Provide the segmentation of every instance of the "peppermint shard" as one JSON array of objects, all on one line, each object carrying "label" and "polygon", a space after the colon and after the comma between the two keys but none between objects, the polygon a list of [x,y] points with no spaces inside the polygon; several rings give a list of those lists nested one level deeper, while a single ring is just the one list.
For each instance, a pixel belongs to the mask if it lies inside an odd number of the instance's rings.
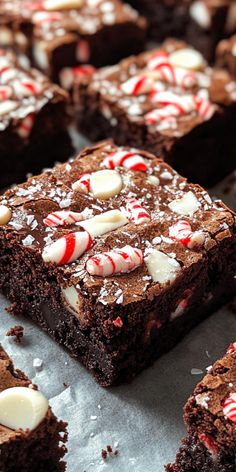
[{"label": "peppermint shard", "polygon": [[36,177],[32,177],[25,183],[7,191],[0,199],[0,288],[12,302],[13,311],[30,317],[85,365],[94,375],[101,385],[108,386],[132,379],[135,375],[172,347],[196,324],[229,299],[236,292],[236,230],[234,214],[220,201],[213,202],[207,192],[197,185],[189,183],[160,158],[139,149],[119,146],[110,141],[105,141],[82,151],[78,157],[64,164],[60,164]]}]

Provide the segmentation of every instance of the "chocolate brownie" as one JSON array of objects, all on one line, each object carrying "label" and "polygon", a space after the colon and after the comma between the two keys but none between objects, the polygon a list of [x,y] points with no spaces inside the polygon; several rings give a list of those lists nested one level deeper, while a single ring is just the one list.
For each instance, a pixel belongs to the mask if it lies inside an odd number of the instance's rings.
[{"label": "chocolate brownie", "polygon": [[231,35],[236,32],[236,0],[195,0],[191,2],[189,10],[189,19],[186,30],[186,40],[200,51],[201,51],[208,61],[213,61],[215,54],[215,49],[218,42],[222,39]]},{"label": "chocolate brownie", "polygon": [[217,47],[216,52],[216,62],[217,66],[225,68],[235,77],[236,77],[236,35],[235,35],[231,37],[231,38],[220,41]]},{"label": "chocolate brownie", "polygon": [[63,345],[89,369],[103,387],[131,379],[140,371],[173,346],[190,328],[231,297],[236,292],[236,257],[235,216],[221,201],[213,202],[207,193],[197,185],[189,184],[161,159],[144,151],[126,147],[118,147],[111,141],[105,141],[83,151],[73,160],[55,167],[6,192],[0,200],[0,288],[12,302],[12,311],[32,318],[59,343]]},{"label": "chocolate brownie", "polygon": [[193,394],[186,403],[184,410],[184,418],[187,428],[188,436],[182,441],[182,445],[177,455],[175,464],[166,466],[166,472],[235,472],[236,462],[236,430],[235,426],[236,422],[236,343],[232,343],[229,347],[225,356],[214,364],[202,381],[197,386]]},{"label": "chocolate brownie", "polygon": [[236,148],[235,122],[236,118],[236,83],[227,72],[208,67],[201,54],[180,41],[167,40],[160,49],[123,60],[118,66],[102,69],[90,77],[77,79],[75,85],[75,99],[78,128],[94,141],[109,136],[113,137],[119,145],[127,144],[140,147],[161,156],[179,172],[191,180],[205,186],[213,185],[235,168]]},{"label": "chocolate brownie", "polygon": [[46,399],[29,380],[24,373],[17,369],[15,370],[11,360],[0,345],[0,468],[1,472],[62,472],[66,470],[66,465],[62,460],[66,450],[65,444],[67,439],[67,424],[57,419],[50,408]]},{"label": "chocolate brownie", "polygon": [[1,187],[24,180],[27,172],[40,172],[43,167],[51,165],[57,160],[64,160],[69,157],[72,151],[71,140],[67,130],[68,119],[66,110],[67,94],[57,86],[52,84],[44,75],[34,69],[26,70],[19,66],[13,53],[0,49],[0,142],[1,164],[0,183]]},{"label": "chocolate brownie", "polygon": [[186,29],[189,18],[189,7],[192,0],[129,0],[130,4],[139,11],[142,15],[146,17],[148,21],[148,31],[150,38],[156,41],[161,41],[171,36],[180,38],[185,36]]},{"label": "chocolate brownie", "polygon": [[43,1],[23,0],[0,0],[0,24],[2,23],[5,29],[5,41],[3,41],[5,48],[8,42],[10,47],[15,47],[18,53],[28,54],[34,65],[43,71],[56,83],[65,72],[63,68],[73,68],[79,64],[90,63],[97,67],[115,63],[123,57],[142,51],[144,47],[146,35],[146,20],[128,5],[118,0],[47,0]]}]

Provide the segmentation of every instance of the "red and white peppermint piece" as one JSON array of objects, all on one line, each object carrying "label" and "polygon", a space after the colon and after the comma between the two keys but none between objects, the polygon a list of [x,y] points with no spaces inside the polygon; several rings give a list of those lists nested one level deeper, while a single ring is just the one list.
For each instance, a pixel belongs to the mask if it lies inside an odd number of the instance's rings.
[{"label": "red and white peppermint piece", "polygon": [[141,250],[127,245],[125,247],[111,251],[98,254],[92,257],[87,261],[86,268],[89,274],[95,276],[99,276],[104,277],[115,274],[122,273],[128,273],[132,271],[138,267],[143,263],[143,254]]},{"label": "red and white peppermint piece", "polygon": [[93,74],[96,70],[94,67],[88,64],[89,65],[82,65],[74,67],[67,67],[62,69],[59,74],[60,83],[65,90],[70,90],[72,87],[74,83],[75,78],[80,78],[88,76]]},{"label": "red and white peppermint piece", "polygon": [[225,400],[223,404],[223,412],[225,417],[230,420],[236,424],[236,393],[231,393]]},{"label": "red and white peppermint piece", "polygon": [[56,23],[61,21],[62,16],[61,13],[57,12],[49,12],[39,11],[33,14],[33,23],[40,26],[48,25],[52,23]]},{"label": "red and white peppermint piece", "polygon": [[183,88],[190,88],[196,85],[198,81],[197,76],[195,72],[190,70],[186,70],[185,68],[177,67],[173,66],[170,61],[168,56],[165,52],[161,51],[156,53],[152,56],[148,62],[147,66],[149,70],[155,71],[155,76],[157,80],[161,80],[170,84],[179,86]]},{"label": "red and white peppermint piece", "polygon": [[169,237],[179,242],[190,249],[203,244],[205,240],[205,236],[203,232],[201,231],[197,231],[193,232],[190,223],[186,220],[179,220],[177,223],[169,228]]},{"label": "red and white peppermint piece", "polygon": [[10,113],[15,110],[16,110],[19,104],[18,103],[18,102],[11,100],[7,100],[0,102],[0,116]]},{"label": "red and white peppermint piece", "polygon": [[152,91],[152,101],[153,101],[157,104],[167,107],[167,106],[171,105],[176,108],[176,110],[175,114],[186,114],[196,110],[196,105],[195,101],[194,96],[190,94],[186,95],[179,95],[174,93],[170,91],[161,91],[154,93]]},{"label": "red and white peppermint piece", "polygon": [[20,97],[35,96],[39,94],[41,92],[42,88],[41,84],[31,79],[22,79],[24,80],[14,82],[13,85],[14,90],[17,96]]},{"label": "red and white peppermint piece", "polygon": [[82,63],[86,63],[89,62],[91,51],[90,53],[90,48],[89,43],[85,40],[80,40],[77,45],[76,52],[76,57],[78,61]]},{"label": "red and white peppermint piece", "polygon": [[117,151],[107,156],[103,162],[105,166],[106,167],[112,169],[116,167],[124,166],[126,168],[130,170],[134,170],[139,171],[146,172],[148,168],[145,159],[141,156],[133,152],[125,151]]},{"label": "red and white peppermint piece", "polygon": [[5,100],[11,97],[12,95],[12,88],[10,86],[6,85],[0,85],[0,101],[1,101]]},{"label": "red and white peppermint piece", "polygon": [[196,110],[199,116],[205,121],[209,120],[212,117],[216,110],[216,106],[207,100],[204,99],[198,96],[195,97]]},{"label": "red and white peppermint piece", "polygon": [[236,342],[235,342],[231,344],[230,345],[227,351],[227,354],[230,354],[236,351]]},{"label": "red and white peppermint piece", "polygon": [[208,450],[214,459],[217,455],[218,451],[218,449],[211,436],[207,434],[203,433],[199,434],[199,441],[204,444],[204,445]]},{"label": "red and white peppermint piece", "polygon": [[69,233],[62,237],[57,240],[50,245],[45,247],[42,254],[42,257],[45,262],[52,262],[58,265],[63,265],[68,264],[76,260],[85,252],[89,250],[93,243],[91,236],[85,231],[83,232],[75,232]]},{"label": "red and white peppermint piece", "polygon": [[151,216],[149,214],[140,204],[135,198],[131,198],[127,200],[127,204],[126,207],[127,211],[130,215],[130,220],[136,224],[140,224],[149,222],[151,220]]},{"label": "red and white peppermint piece", "polygon": [[43,221],[45,225],[50,227],[68,225],[76,223],[76,222],[84,220],[84,216],[80,213],[71,211],[55,211],[57,212],[50,213]]},{"label": "red and white peppermint piece", "polygon": [[90,190],[90,184],[91,174],[87,173],[85,174],[84,174],[76,181],[72,184],[72,189],[80,192],[86,194],[88,194]]},{"label": "red and white peppermint piece", "polygon": [[23,138],[28,138],[32,130],[35,120],[35,114],[31,113],[24,118],[18,127],[17,130],[18,135]]},{"label": "red and white peppermint piece", "polygon": [[113,319],[113,323],[116,327],[121,328],[123,327],[123,322],[120,316],[118,316],[114,321]]},{"label": "red and white peppermint piece", "polygon": [[153,88],[154,82],[149,76],[145,75],[140,75],[131,78],[122,84],[121,84],[120,88],[124,93],[128,95],[135,96],[149,93]]}]

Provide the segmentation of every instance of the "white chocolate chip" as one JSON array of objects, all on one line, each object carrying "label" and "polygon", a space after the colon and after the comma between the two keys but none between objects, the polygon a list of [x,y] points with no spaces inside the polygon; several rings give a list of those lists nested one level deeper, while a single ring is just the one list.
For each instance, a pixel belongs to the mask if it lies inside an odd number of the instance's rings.
[{"label": "white chocolate chip", "polygon": [[188,216],[192,216],[198,209],[200,205],[200,204],[193,192],[189,191],[189,192],[185,193],[183,197],[172,201],[168,206],[174,212],[180,215]]},{"label": "white chocolate chip", "polygon": [[48,401],[41,392],[25,387],[13,387],[5,390],[0,393],[0,424],[9,428],[16,430],[20,428],[24,430],[34,430],[44,418],[48,410]]},{"label": "white chocolate chip", "polygon": [[191,48],[184,48],[174,51],[171,55],[170,53],[169,59],[172,65],[176,67],[179,67],[196,71],[201,70],[205,65],[205,61],[201,53]]},{"label": "white chocolate chip", "polygon": [[0,225],[4,225],[8,223],[10,220],[12,216],[12,212],[11,211],[8,207],[4,205],[0,205]]},{"label": "white chocolate chip", "polygon": [[117,171],[113,170],[101,170],[91,174],[90,185],[90,189],[94,196],[102,200],[105,200],[116,195],[121,191],[123,183],[120,175]]},{"label": "white chocolate chip", "polygon": [[71,312],[74,313],[79,313],[80,311],[80,301],[79,297],[78,292],[74,287],[70,286],[69,286],[65,288],[62,288],[62,294],[65,301],[66,308]]},{"label": "white chocolate chip", "polygon": [[157,186],[161,183],[160,182],[159,178],[153,175],[149,175],[147,179],[150,184],[153,185]]},{"label": "white chocolate chip", "polygon": [[0,116],[5,114],[9,113],[14,110],[18,107],[18,103],[16,101],[6,100],[0,103]]},{"label": "white chocolate chip", "polygon": [[149,274],[150,274],[154,282],[157,282],[161,284],[164,284],[168,282],[172,282],[175,280],[177,273],[181,267],[179,263],[174,259],[168,256],[162,252],[158,250],[154,250],[145,258],[145,262],[147,266]]},{"label": "white chocolate chip", "polygon": [[129,222],[127,218],[118,210],[110,210],[80,223],[80,227],[81,226],[93,237],[100,236],[116,229],[125,225]]},{"label": "white chocolate chip", "polygon": [[190,15],[194,21],[200,25],[203,29],[208,29],[211,25],[211,21],[210,12],[205,1],[201,0],[193,2],[193,3],[190,8]]},{"label": "white chocolate chip", "polygon": [[84,0],[46,0],[44,3],[44,9],[48,11],[57,11],[73,9],[78,9],[82,7],[84,3]]}]

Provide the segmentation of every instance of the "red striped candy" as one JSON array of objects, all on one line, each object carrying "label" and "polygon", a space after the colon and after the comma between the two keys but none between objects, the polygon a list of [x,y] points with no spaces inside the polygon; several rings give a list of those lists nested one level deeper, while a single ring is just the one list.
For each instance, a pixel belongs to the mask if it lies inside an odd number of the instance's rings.
[{"label": "red striped candy", "polygon": [[236,351],[236,342],[235,342],[231,344],[230,345],[227,351],[228,354],[232,353]]},{"label": "red striped candy", "polygon": [[72,185],[72,189],[80,192],[85,194],[89,193],[90,189],[90,182],[91,174],[87,173],[81,176],[79,180],[75,181]]},{"label": "red striped candy", "polygon": [[1,101],[5,100],[11,97],[12,95],[12,88],[10,86],[6,85],[0,85],[0,101]]},{"label": "red striped candy", "polygon": [[180,242],[184,245],[187,246],[189,243],[191,238],[192,232],[191,226],[189,222],[185,220],[179,220],[177,223],[169,228],[169,237]]},{"label": "red striped candy", "polygon": [[35,114],[31,113],[24,118],[18,127],[17,130],[18,135],[23,138],[28,138],[32,130],[35,120]]},{"label": "red striped candy", "polygon": [[39,94],[41,92],[42,88],[41,84],[33,80],[29,79],[24,79],[20,81],[16,81],[13,85],[14,89],[15,92],[18,97],[35,96]]},{"label": "red striped candy", "polygon": [[135,269],[141,265],[143,261],[143,254],[141,250],[127,245],[125,247],[111,251],[98,254],[92,257],[87,261],[86,268],[89,274],[95,276],[99,276],[104,277],[115,274],[120,273],[128,273]]},{"label": "red striped candy", "polygon": [[69,211],[55,211],[57,212],[50,213],[43,221],[45,225],[51,227],[63,225],[68,225],[73,224],[84,219],[83,215],[80,213]]},{"label": "red striped candy", "polygon": [[223,404],[223,412],[225,417],[235,423],[236,423],[236,393],[231,393],[225,400]]},{"label": "red striped candy", "polygon": [[149,77],[144,75],[140,75],[131,78],[127,81],[123,83],[120,87],[123,92],[128,95],[135,96],[143,94],[146,94],[152,90],[154,83],[154,81]]},{"label": "red striped candy", "polygon": [[155,71],[155,76],[157,80],[161,80],[168,83],[173,85],[177,85],[183,88],[191,88],[197,84],[197,77],[196,73],[190,70],[189,71],[183,68],[178,67],[174,67],[170,62],[168,56],[165,52],[161,51],[156,53],[152,56],[148,62],[147,67],[151,70]]},{"label": "red striped candy", "polygon": [[130,215],[130,220],[136,224],[140,224],[149,222],[151,220],[151,216],[149,214],[140,204],[135,198],[130,198],[132,199],[128,199],[126,207],[127,210]]},{"label": "red striped candy", "polygon": [[113,153],[112,153],[105,158],[104,163],[104,165],[108,168],[113,169],[117,167],[123,166],[130,170],[135,170],[139,171],[146,172],[148,168],[146,163],[143,157],[139,155],[132,152],[124,151],[118,151]]},{"label": "red striped candy", "polygon": [[216,457],[218,452],[218,449],[211,436],[207,434],[203,433],[202,433],[200,434],[199,435],[199,441],[204,444],[204,445],[208,450],[213,457]]},{"label": "red striped candy", "polygon": [[74,83],[75,78],[85,77],[90,75],[94,73],[96,69],[93,66],[89,65],[82,65],[80,66],[63,68],[60,72],[60,83],[65,90],[70,90],[72,87]]},{"label": "red striped candy", "polygon": [[52,262],[58,265],[63,265],[68,264],[76,260],[85,252],[90,249],[93,243],[91,236],[85,231],[83,232],[73,232],[66,235],[60,238],[48,246],[46,246],[42,254],[43,260],[46,262]]}]

